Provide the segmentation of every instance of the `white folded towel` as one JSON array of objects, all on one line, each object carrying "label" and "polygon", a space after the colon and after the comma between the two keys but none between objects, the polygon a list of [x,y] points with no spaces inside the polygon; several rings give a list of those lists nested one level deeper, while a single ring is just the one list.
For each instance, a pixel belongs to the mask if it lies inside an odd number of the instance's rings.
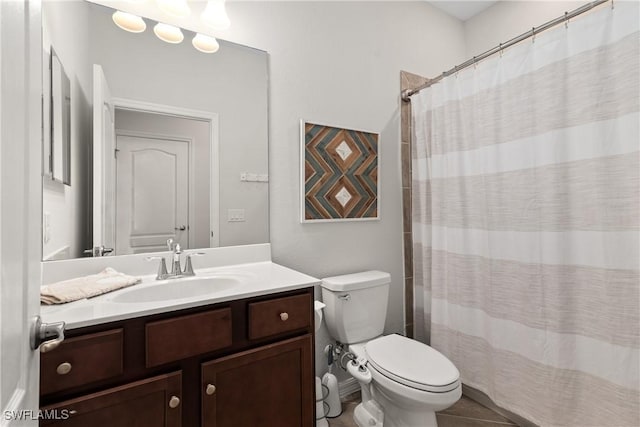
[{"label": "white folded towel", "polygon": [[141,278],[127,275],[116,271],[112,268],[107,268],[100,273],[83,277],[75,278],[51,284],[41,286],[41,294],[40,299],[42,304],[60,304],[92,297],[136,284],[141,282]]}]

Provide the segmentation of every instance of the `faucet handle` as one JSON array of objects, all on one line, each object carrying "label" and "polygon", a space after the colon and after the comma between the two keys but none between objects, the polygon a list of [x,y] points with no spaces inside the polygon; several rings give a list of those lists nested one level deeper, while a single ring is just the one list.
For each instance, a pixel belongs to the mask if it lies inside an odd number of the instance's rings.
[{"label": "faucet handle", "polygon": [[183,271],[183,275],[188,276],[194,276],[195,274],[194,270],[193,269],[191,258],[193,256],[202,256],[206,254],[202,252],[193,252],[191,253],[187,253],[184,270]]},{"label": "faucet handle", "polygon": [[174,240],[172,238],[168,238],[170,239],[167,239],[166,244],[168,248],[169,251],[174,251]]},{"label": "faucet handle", "polygon": [[166,278],[168,274],[166,264],[165,258],[162,256],[149,256],[144,259],[147,261],[160,260],[160,262],[157,273],[156,280],[162,280]]}]

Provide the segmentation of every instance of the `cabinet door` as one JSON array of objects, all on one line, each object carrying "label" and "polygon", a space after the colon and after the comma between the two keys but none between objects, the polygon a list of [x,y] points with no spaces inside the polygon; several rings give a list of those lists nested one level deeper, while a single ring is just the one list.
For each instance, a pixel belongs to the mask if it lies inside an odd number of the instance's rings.
[{"label": "cabinet door", "polygon": [[161,375],[77,398],[42,408],[41,426],[80,427],[181,427],[181,394],[182,378],[180,371],[166,375]]},{"label": "cabinet door", "polygon": [[312,334],[307,335],[254,349],[202,364],[202,427],[247,427],[268,426],[289,427],[311,427],[314,423],[314,415]]}]

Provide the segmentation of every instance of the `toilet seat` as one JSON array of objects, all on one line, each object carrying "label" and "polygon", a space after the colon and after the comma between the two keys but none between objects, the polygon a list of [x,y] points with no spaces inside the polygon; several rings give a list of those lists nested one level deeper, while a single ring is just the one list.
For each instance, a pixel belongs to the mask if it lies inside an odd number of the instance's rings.
[{"label": "toilet seat", "polygon": [[452,362],[439,352],[429,346],[412,339],[396,334],[392,334],[377,338],[367,343],[364,347],[368,362],[382,375],[403,385],[425,391],[437,393],[445,393],[460,387],[459,379],[460,375],[458,370]]}]

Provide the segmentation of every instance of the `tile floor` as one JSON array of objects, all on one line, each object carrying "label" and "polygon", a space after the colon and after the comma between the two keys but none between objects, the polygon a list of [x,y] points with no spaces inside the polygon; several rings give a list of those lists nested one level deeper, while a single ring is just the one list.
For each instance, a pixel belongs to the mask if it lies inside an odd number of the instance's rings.
[{"label": "tile floor", "polygon": [[[438,427],[495,427],[516,426],[516,424],[505,418],[493,411],[468,398],[463,396],[455,405],[437,414]],[[353,419],[353,412],[360,399],[360,392],[350,395],[343,403],[343,411],[342,415],[336,418],[328,420],[330,427],[358,427]]]}]

